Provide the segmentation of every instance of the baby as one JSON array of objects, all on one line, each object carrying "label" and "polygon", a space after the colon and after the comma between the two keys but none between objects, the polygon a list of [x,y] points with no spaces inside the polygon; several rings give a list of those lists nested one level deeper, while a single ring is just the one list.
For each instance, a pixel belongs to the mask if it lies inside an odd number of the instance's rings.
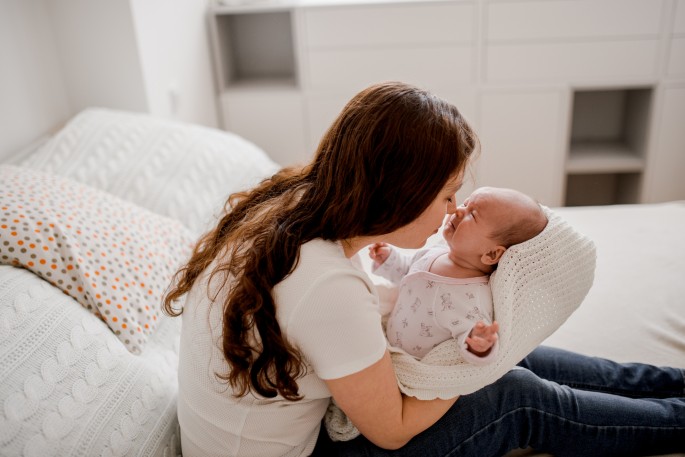
[{"label": "baby", "polygon": [[369,254],[373,261],[373,272],[399,284],[399,296],[387,322],[386,333],[391,344],[402,349],[419,359],[440,343],[450,338],[457,338],[464,361],[481,365],[486,364],[496,358],[499,324],[493,320],[493,306],[489,278],[507,248],[538,235],[547,224],[547,219],[540,205],[527,195],[511,189],[485,187],[475,190],[453,214],[446,217],[442,232],[446,244],[420,250],[410,257],[384,243],[371,245]]}]

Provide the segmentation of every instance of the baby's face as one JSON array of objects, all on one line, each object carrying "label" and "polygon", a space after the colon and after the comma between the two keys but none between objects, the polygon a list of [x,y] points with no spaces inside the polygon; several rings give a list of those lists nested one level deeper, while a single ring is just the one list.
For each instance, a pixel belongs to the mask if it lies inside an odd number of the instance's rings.
[{"label": "baby's face", "polygon": [[525,195],[510,189],[484,187],[475,190],[454,213],[446,219],[442,233],[454,257],[474,262],[491,249],[500,244],[490,236],[506,223],[510,223],[512,219],[518,220],[528,216],[530,204],[522,204],[522,199],[528,199]]}]

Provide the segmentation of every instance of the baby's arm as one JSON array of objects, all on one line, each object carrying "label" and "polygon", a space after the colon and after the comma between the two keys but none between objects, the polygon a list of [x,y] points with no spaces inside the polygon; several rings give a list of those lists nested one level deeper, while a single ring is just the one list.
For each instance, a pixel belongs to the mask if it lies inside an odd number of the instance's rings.
[{"label": "baby's arm", "polygon": [[412,251],[411,252],[398,249],[387,243],[375,243],[369,247],[369,256],[373,259],[372,272],[387,279],[394,284],[399,284],[404,276],[408,273],[411,266],[415,259],[422,254],[426,250]]},{"label": "baby's arm", "polygon": [[487,325],[480,320],[472,329],[469,336],[465,339],[469,352],[470,352],[480,357],[484,357],[488,355],[491,349],[496,342],[498,338],[499,325],[496,321],[489,325]]},{"label": "baby's arm", "polygon": [[377,242],[379,243],[375,243],[369,247],[369,255],[373,262],[373,266],[374,270],[384,263],[390,255],[391,251],[391,247],[386,243],[382,242]]},{"label": "baby's arm", "polygon": [[427,249],[413,250],[396,248],[390,244],[384,243],[374,243],[369,248],[369,256],[373,261],[371,272],[388,280],[394,284],[399,284],[407,273],[409,272],[416,261],[426,254]]}]

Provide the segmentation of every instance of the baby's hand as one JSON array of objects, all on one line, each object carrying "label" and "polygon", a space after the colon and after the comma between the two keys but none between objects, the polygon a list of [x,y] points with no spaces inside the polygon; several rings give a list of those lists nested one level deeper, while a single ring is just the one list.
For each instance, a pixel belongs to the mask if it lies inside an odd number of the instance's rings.
[{"label": "baby's hand", "polygon": [[391,249],[388,244],[383,242],[378,242],[380,243],[375,243],[369,247],[369,254],[370,258],[374,261],[374,268],[377,268],[385,262],[390,255]]},{"label": "baby's hand", "polygon": [[487,355],[487,354],[498,339],[498,334],[499,326],[496,321],[489,325],[484,324],[482,321],[479,321],[472,330],[470,335],[466,339],[469,351],[481,357]]}]

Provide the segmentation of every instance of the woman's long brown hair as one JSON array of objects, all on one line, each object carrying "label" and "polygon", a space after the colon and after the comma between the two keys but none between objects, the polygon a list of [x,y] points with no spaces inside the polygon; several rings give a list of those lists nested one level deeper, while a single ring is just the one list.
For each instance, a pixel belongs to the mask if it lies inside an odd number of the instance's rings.
[{"label": "woman's long brown hair", "polygon": [[473,131],[454,106],[419,88],[398,82],[388,82],[372,86],[357,94],[346,106],[323,137],[312,162],[305,167],[283,169],[251,190],[231,195],[218,225],[199,240],[188,263],[177,272],[171,287],[164,299],[164,309],[169,315],[178,316],[182,313],[173,304],[190,290],[211,263],[210,281],[220,278],[222,282],[214,299],[224,296],[222,336],[223,352],[230,370],[216,375],[229,383],[238,397],[252,392],[268,398],[280,395],[289,400],[301,399],[296,380],[306,372],[303,357],[281,332],[272,291],[297,265],[301,245],[316,238],[333,241],[389,233],[415,220],[432,202],[451,177],[463,172],[478,141]]}]

